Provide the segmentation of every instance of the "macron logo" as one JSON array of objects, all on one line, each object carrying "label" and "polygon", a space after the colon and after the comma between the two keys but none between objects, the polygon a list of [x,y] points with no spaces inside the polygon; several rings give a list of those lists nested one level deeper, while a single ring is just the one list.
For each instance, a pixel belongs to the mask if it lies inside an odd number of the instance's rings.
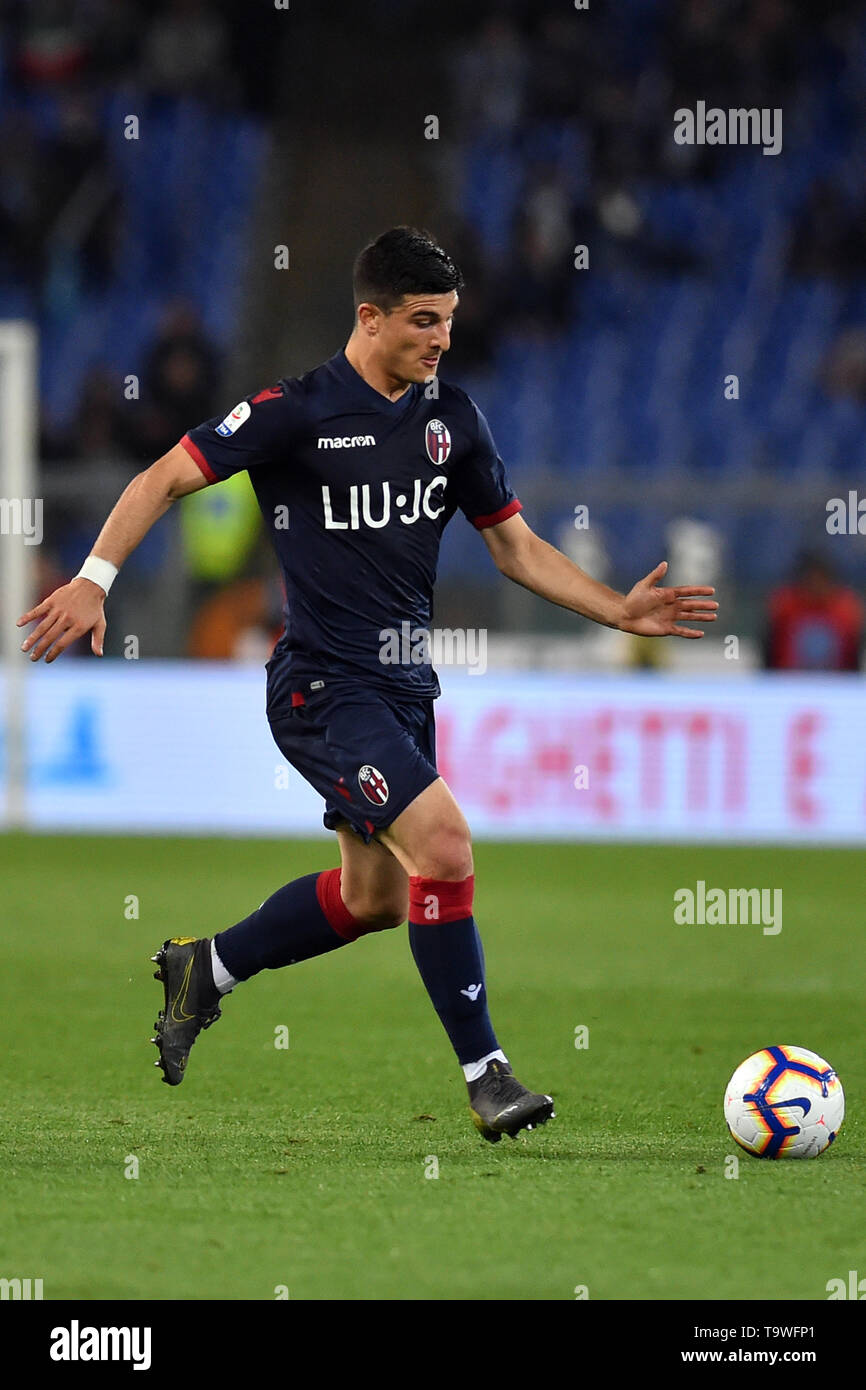
[{"label": "macron logo", "polygon": [[318,448],[332,449],[371,446],[376,444],[375,436],[370,435],[363,436],[327,437],[318,436]]},{"label": "macron logo", "polygon": [[482,988],[482,983],[477,984],[470,984],[468,988],[462,989],[461,988],[460,993],[468,997],[472,1003],[476,1001]]}]

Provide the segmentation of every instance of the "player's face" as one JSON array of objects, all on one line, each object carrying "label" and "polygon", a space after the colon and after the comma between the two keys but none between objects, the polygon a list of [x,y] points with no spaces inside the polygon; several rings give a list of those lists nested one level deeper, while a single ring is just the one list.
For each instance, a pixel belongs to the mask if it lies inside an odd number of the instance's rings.
[{"label": "player's face", "polygon": [[393,381],[411,383],[425,381],[436,374],[441,357],[449,348],[453,315],[458,303],[457,292],[404,296],[403,301],[388,314],[382,315],[379,327],[379,348],[381,365]]}]

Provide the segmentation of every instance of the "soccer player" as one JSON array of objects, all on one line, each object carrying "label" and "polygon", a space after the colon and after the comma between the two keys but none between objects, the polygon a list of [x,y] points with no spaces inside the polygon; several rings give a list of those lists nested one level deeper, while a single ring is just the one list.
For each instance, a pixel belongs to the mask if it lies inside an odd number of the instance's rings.
[{"label": "soccer player", "polygon": [[251,395],[226,415],[199,425],[127,486],[78,575],[18,621],[39,624],[22,644],[33,660],[51,661],[86,631],[95,655],[103,655],[104,601],[119,566],[176,499],[248,470],[286,583],[285,629],[267,666],[267,718],[281,753],[325,799],[324,825],[337,833],[342,865],[288,882],[243,920],[208,938],[173,937],[154,956],[165,993],[155,1037],[164,1081],[179,1085],[196,1035],[219,1018],[221,997],[265,968],[280,968],[345,947],[367,933],[396,928],[408,918],[410,945],[418,970],[463,1069],[473,1121],[491,1143],[546,1122],[553,1113],[552,1097],[526,1089],[515,1077],[489,1017],[482,946],[473,915],[474,876],[469,826],[436,767],[433,703],[440,690],[430,662],[395,661],[392,634],[427,628],[443,528],[459,508],[479,532],[502,574],[552,602],[611,627],[637,634],[699,638],[717,608],[711,587],[661,587],[665,561],[624,596],[591,578],[526,525],[483,414],[461,389],[437,380],[441,358],[447,350],[463,277],[449,256],[426,233],[398,226],[363,249],[354,266],[355,323],[346,347],[316,369]]}]

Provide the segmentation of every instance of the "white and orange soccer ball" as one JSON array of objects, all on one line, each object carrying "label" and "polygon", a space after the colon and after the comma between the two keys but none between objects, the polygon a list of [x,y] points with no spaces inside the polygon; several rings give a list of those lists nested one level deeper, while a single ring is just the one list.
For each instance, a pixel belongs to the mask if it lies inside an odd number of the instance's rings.
[{"label": "white and orange soccer ball", "polygon": [[725,1091],[725,1118],[732,1136],[739,1146],[755,1156],[766,1158],[813,1158],[823,1152],[837,1137],[844,1118],[845,1104],[843,1088],[835,1071],[821,1056],[803,1047],[776,1044],[748,1057],[734,1072]]}]

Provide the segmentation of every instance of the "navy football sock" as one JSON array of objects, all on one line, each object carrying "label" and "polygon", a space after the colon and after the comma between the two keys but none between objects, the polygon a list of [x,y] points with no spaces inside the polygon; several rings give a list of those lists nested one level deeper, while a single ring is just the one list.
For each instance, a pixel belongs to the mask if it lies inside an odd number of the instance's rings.
[{"label": "navy football sock", "polygon": [[238,981],[244,981],[265,968],[276,969],[332,951],[356,939],[364,930],[343,905],[339,892],[340,869],[305,875],[282,887],[263,903],[259,909],[234,926],[216,935],[214,943],[218,956],[231,976]]},{"label": "navy football sock", "polygon": [[499,1050],[487,1009],[484,957],[480,937],[472,913],[473,876],[459,883],[440,881],[416,877],[410,877],[409,939],[414,959],[431,1000],[462,1066]]}]

